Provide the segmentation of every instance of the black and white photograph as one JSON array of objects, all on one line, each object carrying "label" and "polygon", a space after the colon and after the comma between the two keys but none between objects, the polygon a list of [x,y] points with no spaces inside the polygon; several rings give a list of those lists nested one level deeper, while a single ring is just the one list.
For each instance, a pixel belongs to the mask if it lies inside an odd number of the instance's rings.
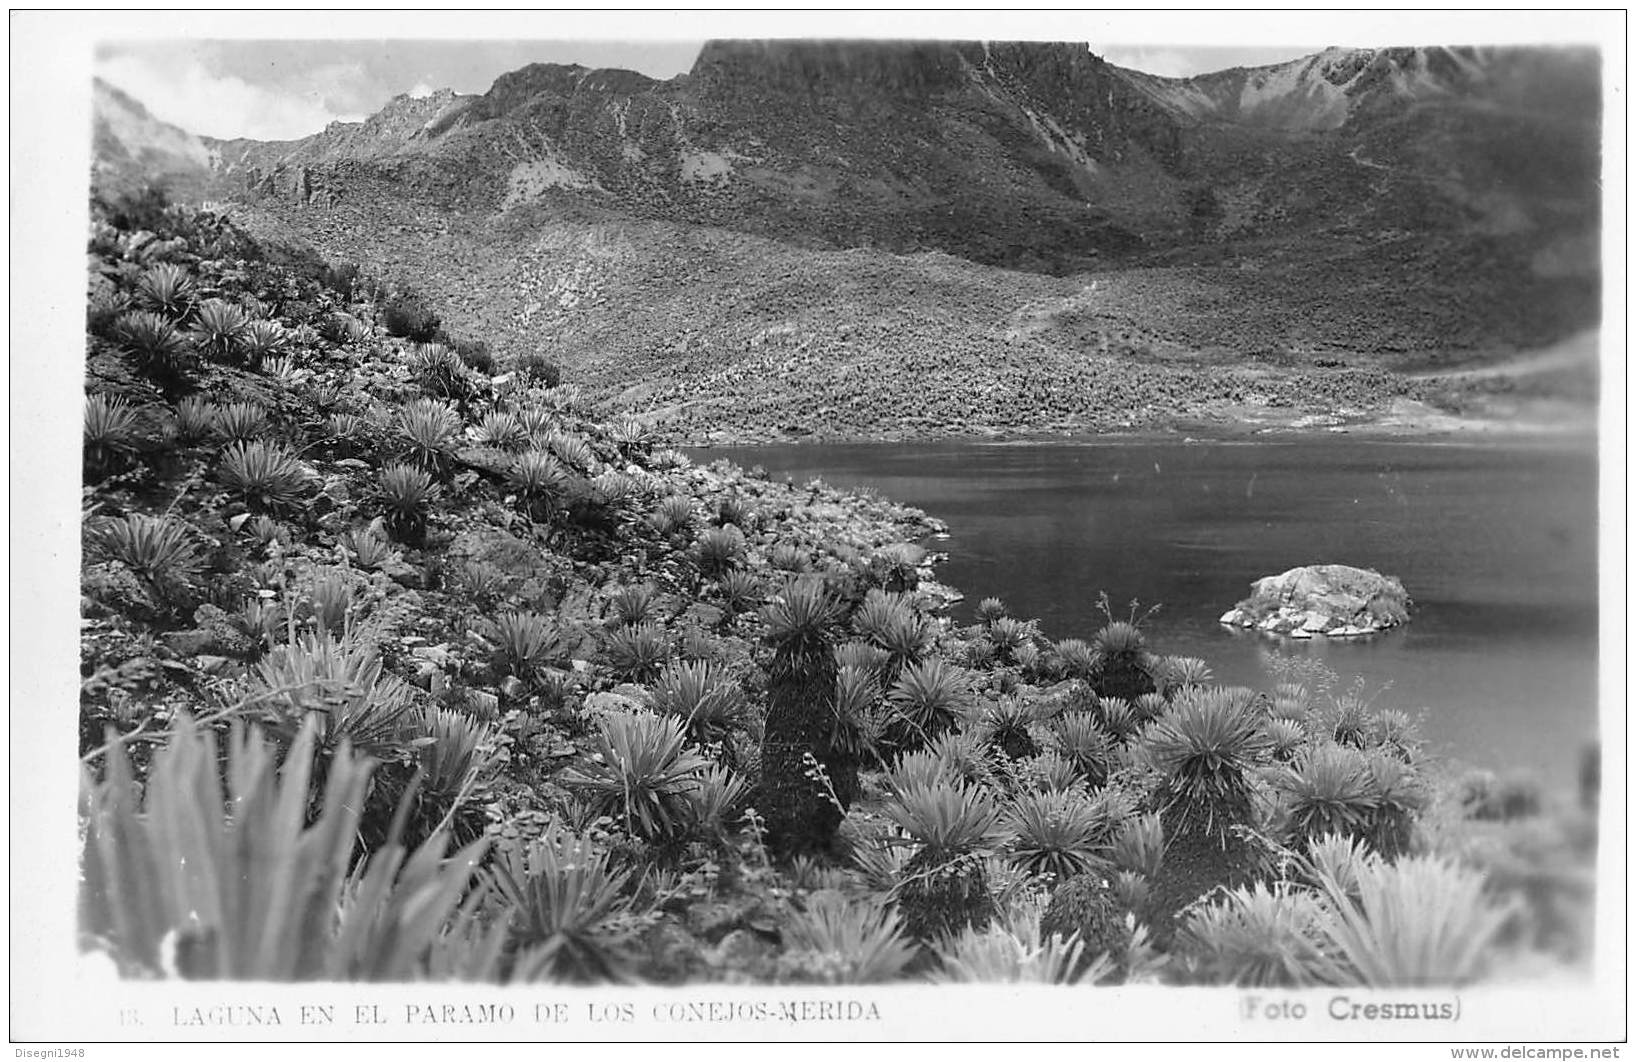
[{"label": "black and white photograph", "polygon": [[1626,1013],[1625,12],[1233,12],[1091,12],[13,12],[11,27],[11,1040],[85,1057],[83,1043],[268,1041],[929,1040],[1421,1042],[1431,1058],[1619,1058]]}]

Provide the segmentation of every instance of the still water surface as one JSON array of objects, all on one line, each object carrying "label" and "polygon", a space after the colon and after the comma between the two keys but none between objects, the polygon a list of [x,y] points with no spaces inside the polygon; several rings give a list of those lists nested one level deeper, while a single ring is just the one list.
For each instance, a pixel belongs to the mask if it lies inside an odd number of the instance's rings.
[{"label": "still water surface", "polygon": [[[1010,443],[965,442],[731,447],[692,452],[701,461],[721,457],[801,483],[816,477],[837,487],[866,488],[927,510],[951,528],[940,578],[967,594],[955,615],[963,623],[983,596],[1000,596],[1017,616],[1038,617],[1050,638],[1089,637],[1102,623],[1095,604],[1104,589],[1120,611],[1132,599],[1163,606],[1144,626],[1157,652],[1204,657],[1220,682],[1268,688],[1270,655],[1321,660],[1347,684],[1360,676],[1378,704],[1417,713],[1434,749],[1470,764],[1533,771],[1552,786],[1571,783],[1581,748],[1595,737],[1597,710],[1597,476],[1594,443],[1487,440],[1467,443],[1317,437],[1268,441],[1095,440]],[[1216,621],[1261,576],[1312,563],[1345,563],[1401,576],[1417,607],[1409,626],[1365,641],[1299,642],[1228,631]]]}]

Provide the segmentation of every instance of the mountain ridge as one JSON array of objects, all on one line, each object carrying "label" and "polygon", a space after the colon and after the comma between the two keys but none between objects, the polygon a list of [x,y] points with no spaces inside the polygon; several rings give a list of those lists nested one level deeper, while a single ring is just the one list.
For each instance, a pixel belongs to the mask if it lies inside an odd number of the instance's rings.
[{"label": "mountain ridge", "polygon": [[[800,361],[802,386],[825,387],[826,372],[856,377],[855,336],[868,334],[907,364],[923,349],[966,352],[970,388],[1001,386],[973,359],[1014,358],[1024,341],[1031,373],[1178,372],[1176,357],[1204,366],[1426,370],[1465,356],[1544,345],[1594,326],[1598,309],[1598,69],[1582,52],[1520,49],[1332,49],[1288,63],[1168,80],[1112,66],[1081,45],[992,42],[781,42],[714,42],[686,74],[662,81],[631,72],[537,63],[499,77],[487,93],[399,96],[363,123],[341,123],[295,142],[210,141],[209,188],[248,226],[302,241],[428,296],[448,319],[489,336],[503,355],[547,348],[567,366],[597,373],[609,394],[666,395],[666,407],[724,409],[747,398],[730,372],[701,392],[686,367],[713,331],[719,363],[779,375]],[[973,280],[937,255],[975,264],[995,294],[979,317],[954,311],[945,299],[969,297]],[[908,309],[864,292],[835,304],[819,293],[850,288],[846,272],[860,265]],[[782,275],[809,270],[827,315],[810,316],[765,262]],[[804,335],[786,363],[767,357],[766,336]],[[775,430],[783,410],[734,428],[744,434]],[[1026,273],[1080,281],[1037,289]],[[1175,401],[1165,384],[1137,404]],[[1101,424],[1103,405],[1068,404]],[[1076,293],[1089,286],[1102,292],[1089,311]],[[884,393],[864,403],[887,417]]]},{"label": "mountain ridge", "polygon": [[[1332,171],[1368,167],[1355,153],[1378,124],[1401,119],[1420,106],[1464,106],[1497,80],[1490,72],[1541,53],[1514,49],[1331,49],[1291,62],[1172,80],[1108,65],[1081,45],[990,42],[871,42],[752,41],[707,43],[689,73],[661,81],[632,72],[538,63],[500,76],[486,93],[400,96],[362,123],[338,123],[296,142],[206,141],[216,182],[307,201],[345,195],[346,179],[328,179],[350,166],[379,166],[442,208],[499,210],[565,194],[615,202],[634,210],[845,246],[849,236],[901,250],[938,248],[993,264],[1071,273],[1105,256],[1198,238],[1228,197],[1266,196],[1267,166],[1245,168],[1245,159],[1274,148],[1297,164],[1317,152]],[[1295,193],[1272,198],[1251,224],[1314,213]],[[1542,126],[1569,124],[1570,112],[1546,99]],[[1584,66],[1584,57],[1561,52],[1558,67]],[[1412,129],[1396,139],[1412,148],[1421,132]],[[1000,233],[1009,226],[1025,237],[1008,243]],[[949,232],[952,212],[966,233]]]}]

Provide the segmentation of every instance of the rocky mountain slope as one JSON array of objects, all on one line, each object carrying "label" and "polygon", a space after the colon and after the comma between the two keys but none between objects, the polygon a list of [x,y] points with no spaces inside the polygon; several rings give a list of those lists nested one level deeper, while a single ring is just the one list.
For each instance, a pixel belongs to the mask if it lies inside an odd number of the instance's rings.
[{"label": "rocky mountain slope", "polygon": [[[874,244],[901,250],[936,248],[991,263],[1063,270],[1139,244],[1134,222],[1163,226],[1181,201],[1162,163],[1176,154],[1175,124],[1086,53],[1067,46],[829,44],[801,42],[725,42],[706,46],[690,75],[661,83],[630,73],[537,64],[501,77],[485,96],[398,99],[361,127],[337,126],[295,145],[223,144],[222,175],[255,189],[326,204],[357,196],[358,167],[448,209],[493,211],[570,198],[668,220],[720,225],[822,245]],[[1152,186],[1146,203],[1103,203],[1137,184]]]},{"label": "rocky mountain slope", "polygon": [[[324,253],[427,291],[447,320],[483,330],[509,356],[545,347],[593,390],[647,402],[726,433],[928,431],[903,409],[958,430],[1108,426],[1218,405],[1222,365],[1242,374],[1224,389],[1254,402],[1346,392],[1365,407],[1401,390],[1328,375],[1437,367],[1553,342],[1596,323],[1600,89],[1595,54],[1560,50],[1441,49],[1332,50],[1291,63],[1175,81],[1117,68],[1075,44],[739,42],[709,44],[690,73],[661,83],[634,73],[537,64],[500,77],[486,94],[396,98],[377,115],[293,142],[205,141],[211,195],[234,199],[233,216],[252,230],[309,240]],[[788,417],[789,393],[828,390],[857,412]],[[1017,402],[1019,385],[1064,397]],[[933,413],[915,379],[937,381]]]},{"label": "rocky mountain slope", "polygon": [[1521,53],[1501,53],[1491,49],[1432,47],[1421,48],[1353,49],[1334,48],[1297,60],[1253,68],[1238,67],[1185,79],[1174,79],[1121,69],[1120,75],[1183,119],[1225,121],[1288,131],[1340,130],[1357,116],[1429,102],[1444,102],[1486,94],[1494,81],[1514,74]]},{"label": "rocky mountain slope", "polygon": [[502,210],[567,196],[644,215],[849,246],[942,250],[974,260],[1063,273],[1105,256],[1273,231],[1294,222],[1419,218],[1440,228],[1527,228],[1572,205],[1593,214],[1598,102],[1595,63],[1575,52],[1454,49],[1332,50],[1297,62],[1176,81],[1119,69],[1074,44],[718,42],[705,48],[691,74],[661,83],[629,72],[537,65],[504,76],[483,96],[400,97],[364,124],[341,125],[294,144],[221,143],[220,174],[253,188],[322,203],[346,199],[359,166],[443,207]]}]

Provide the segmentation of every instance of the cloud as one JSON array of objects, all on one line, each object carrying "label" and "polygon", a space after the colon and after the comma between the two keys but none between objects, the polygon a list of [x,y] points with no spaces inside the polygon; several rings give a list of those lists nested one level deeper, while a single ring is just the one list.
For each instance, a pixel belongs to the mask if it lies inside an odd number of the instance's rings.
[{"label": "cloud", "polygon": [[1178,50],[1137,46],[1109,46],[1101,54],[1105,60],[1115,65],[1164,77],[1185,78],[1206,71],[1197,60]]},{"label": "cloud", "polygon": [[301,41],[244,38],[200,39],[141,39],[107,43],[99,49],[97,73],[143,103],[159,118],[193,132],[222,138],[291,139],[316,133],[333,121],[360,121],[403,92],[420,98],[442,88],[467,93],[485,93],[497,76],[536,61],[630,68],[664,78],[689,68],[700,47],[697,42],[674,41],[341,39]]},{"label": "cloud", "polygon": [[336,114],[372,114],[393,94],[381,78],[372,76],[362,61],[341,59],[301,66],[264,59],[259,70],[263,76],[256,79],[259,84],[286,97],[305,96]]},{"label": "cloud", "polygon": [[247,137],[265,140],[296,139],[319,131],[333,121],[361,121],[362,114],[337,108],[333,99],[348,95],[335,89],[347,79],[343,72],[330,70],[307,91],[295,92],[250,83],[238,76],[210,71],[197,56],[168,49],[134,50],[103,56],[95,73],[143,103],[156,117],[193,133],[223,138]]}]

